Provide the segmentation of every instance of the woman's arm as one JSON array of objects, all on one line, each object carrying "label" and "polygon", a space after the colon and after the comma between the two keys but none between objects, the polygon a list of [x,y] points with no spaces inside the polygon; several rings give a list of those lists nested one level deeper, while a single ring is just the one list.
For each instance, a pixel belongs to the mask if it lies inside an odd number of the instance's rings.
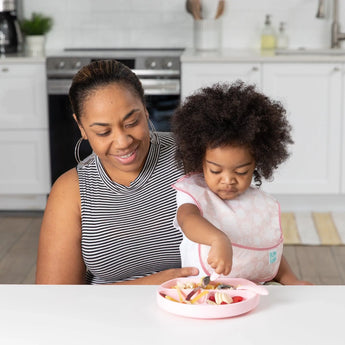
[{"label": "woman's arm", "polygon": [[36,279],[36,284],[81,284],[85,283],[85,274],[86,270],[83,261],[81,251],[81,214],[78,175],[76,169],[72,169],[61,176],[55,183],[52,188],[43,217],[40,234],[37,262]]},{"label": "woman's arm", "polygon": [[194,267],[185,267],[181,268],[177,268],[165,270],[151,275],[133,280],[120,282],[111,285],[160,285],[165,282],[172,279],[184,277],[195,276],[199,273],[198,269]]},{"label": "woman's arm", "polygon": [[[61,176],[55,183],[51,191],[43,218],[41,227],[37,262],[36,279],[36,284],[85,284],[85,278],[86,268],[84,264],[81,252],[81,210],[78,178],[76,170],[72,169]],[[190,267],[170,269],[152,275],[134,280],[121,282],[116,284],[146,284],[159,285],[166,281],[174,278],[191,276],[198,274],[198,269]]]},{"label": "woman's arm", "polygon": [[274,280],[284,285],[312,285],[310,282],[306,281],[299,280],[290,267],[286,259],[285,259],[283,255],[282,257],[278,271],[278,272]]},{"label": "woman's arm", "polygon": [[190,240],[194,242],[211,246],[207,261],[210,266],[215,269],[216,273],[226,275],[230,273],[232,265],[232,246],[230,240],[226,234],[214,226],[203,217],[201,215],[197,206],[193,204],[185,203],[178,208],[177,215],[177,220],[183,232]]}]

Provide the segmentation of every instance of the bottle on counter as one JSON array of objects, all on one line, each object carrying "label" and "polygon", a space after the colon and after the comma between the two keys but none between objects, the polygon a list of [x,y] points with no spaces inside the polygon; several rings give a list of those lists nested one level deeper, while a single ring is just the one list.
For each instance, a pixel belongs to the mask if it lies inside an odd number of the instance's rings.
[{"label": "bottle on counter", "polygon": [[268,13],[265,18],[265,22],[261,35],[261,49],[264,51],[274,51],[276,47],[276,34],[271,22],[271,17]]},{"label": "bottle on counter", "polygon": [[277,37],[277,48],[280,49],[287,49],[289,44],[289,38],[287,34],[286,33],[286,25],[284,22],[280,22],[279,31]]}]

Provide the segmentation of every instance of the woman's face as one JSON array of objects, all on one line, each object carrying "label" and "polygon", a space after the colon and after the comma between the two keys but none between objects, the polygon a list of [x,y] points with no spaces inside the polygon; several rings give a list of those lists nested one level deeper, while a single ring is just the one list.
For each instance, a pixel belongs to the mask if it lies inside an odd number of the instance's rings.
[{"label": "woman's face", "polygon": [[212,149],[208,148],[206,151],[203,163],[203,171],[206,182],[209,188],[223,200],[230,200],[235,198],[244,192],[250,186],[255,166],[255,160],[247,147],[243,146],[223,146]]},{"label": "woman's face", "polygon": [[79,127],[83,138],[88,140],[93,150],[101,160],[104,168],[111,179],[121,184],[128,185],[138,176],[144,164],[150,145],[150,138],[148,124],[148,113],[140,98],[134,95],[131,91],[116,83],[113,83],[97,89],[87,97],[83,104]]}]

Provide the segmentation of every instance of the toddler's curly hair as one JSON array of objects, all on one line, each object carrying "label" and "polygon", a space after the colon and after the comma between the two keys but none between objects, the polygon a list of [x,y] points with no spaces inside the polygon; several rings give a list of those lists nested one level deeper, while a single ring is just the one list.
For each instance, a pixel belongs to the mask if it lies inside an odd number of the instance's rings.
[{"label": "toddler's curly hair", "polygon": [[269,98],[256,90],[255,86],[244,84],[241,80],[232,84],[219,83],[209,87],[202,88],[187,98],[175,112],[172,118],[172,128],[177,144],[176,158],[178,162],[183,163],[185,173],[196,172],[202,172],[203,160],[207,148],[213,148],[230,145],[235,146],[247,146],[256,161],[256,168],[254,172],[254,180],[259,187],[263,178],[270,179],[275,169],[290,156],[286,146],[293,143],[290,133],[291,127],[286,117],[286,111],[280,103]]}]

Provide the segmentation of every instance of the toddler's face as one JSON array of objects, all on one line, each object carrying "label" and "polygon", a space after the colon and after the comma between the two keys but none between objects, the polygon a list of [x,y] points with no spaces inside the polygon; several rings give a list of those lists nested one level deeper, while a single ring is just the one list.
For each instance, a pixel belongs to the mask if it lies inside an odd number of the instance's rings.
[{"label": "toddler's face", "polygon": [[241,194],[250,186],[255,166],[255,161],[248,148],[244,146],[223,146],[212,149],[210,148],[206,150],[206,151],[203,163],[203,171],[206,182],[209,188],[223,200],[230,200],[235,198]]}]

